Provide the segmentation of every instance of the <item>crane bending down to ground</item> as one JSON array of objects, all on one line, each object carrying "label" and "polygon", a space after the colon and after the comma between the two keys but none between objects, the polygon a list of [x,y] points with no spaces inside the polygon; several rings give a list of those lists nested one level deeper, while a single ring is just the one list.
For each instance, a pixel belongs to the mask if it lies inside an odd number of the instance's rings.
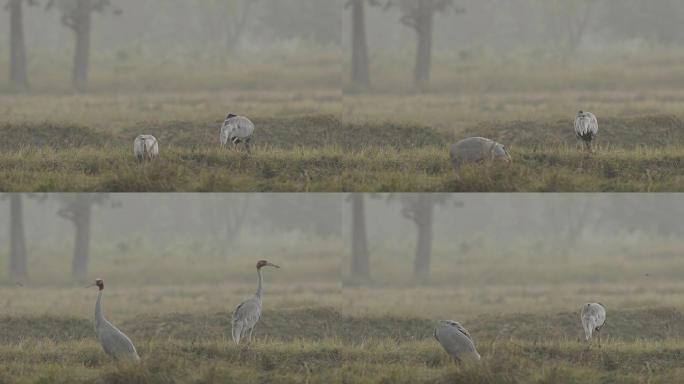
[{"label": "crane bending down to ground", "polygon": [[262,285],[263,280],[262,275],[261,268],[267,266],[278,268],[280,267],[265,260],[259,260],[256,266],[258,277],[258,283],[255,295],[244,301],[236,307],[232,317],[232,337],[236,344],[239,344],[241,339],[249,332],[249,340],[251,343],[252,333],[260,317],[262,305],[261,299]]},{"label": "crane bending down to ground", "polygon": [[95,329],[98,340],[106,354],[117,360],[130,361],[139,361],[140,359],[134,346],[129,338],[112,324],[103,317],[102,310],[102,306],[101,302],[104,286],[103,279],[96,279],[95,283],[88,287],[97,286],[99,289],[95,309]]},{"label": "crane bending down to ground", "polygon": [[591,341],[593,332],[596,331],[600,345],[601,344],[600,329],[604,326],[606,318],[606,311],[604,306],[599,303],[587,303],[581,307],[580,318],[585,334],[586,341]]},{"label": "crane bending down to ground", "polygon": [[476,349],[475,345],[468,331],[457,322],[452,320],[442,320],[434,331],[434,337],[451,356],[456,360],[460,362],[465,361],[480,361],[480,356]]},{"label": "crane bending down to ground", "polygon": [[241,143],[243,143],[248,152],[251,150],[250,146],[255,127],[253,123],[248,118],[230,113],[226,118],[223,123],[220,130],[220,142],[222,147],[225,147],[230,140],[236,148]]},{"label": "crane bending down to ground", "polygon": [[159,154],[159,147],[157,139],[151,135],[138,135],[134,141],[134,147],[133,145],[134,154],[139,161],[150,160],[156,158]]},{"label": "crane bending down to ground", "polygon": [[598,132],[598,124],[596,116],[592,113],[588,112],[580,111],[577,114],[574,124],[574,130],[577,138],[582,140],[585,144],[587,150],[591,152],[591,144]]}]

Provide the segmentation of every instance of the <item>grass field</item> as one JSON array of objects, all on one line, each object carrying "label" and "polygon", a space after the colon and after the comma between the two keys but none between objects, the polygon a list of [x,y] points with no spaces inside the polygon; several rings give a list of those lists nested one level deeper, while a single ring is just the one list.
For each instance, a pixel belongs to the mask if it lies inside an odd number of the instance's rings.
[{"label": "grass field", "polygon": [[[684,52],[653,48],[649,55],[616,50],[578,61],[533,56],[529,51],[507,54],[435,52],[432,89],[426,94],[410,93],[410,54],[377,54],[372,61],[373,88],[366,94],[343,94],[343,60],[337,51],[325,49],[260,57],[256,69],[248,64],[258,58],[244,57],[228,61],[213,57],[200,57],[190,62],[99,54],[94,57],[91,94],[81,96],[67,91],[68,60],[53,58],[51,67],[38,60],[33,68],[35,88],[20,96],[0,89],[0,189],[10,191],[501,191],[684,191],[682,164],[684,149],[684,78],[679,64]],[[448,161],[448,144],[467,136],[486,136],[508,145],[515,160],[511,166],[472,166],[456,175]],[[246,115],[256,121],[256,150],[250,156],[217,149],[218,127],[228,111]],[[599,117],[598,152],[590,156],[582,155],[572,134],[572,121],[578,109],[590,110]],[[154,164],[139,168],[130,153],[133,138],[142,133],[154,134],[161,142],[161,158]],[[7,64],[0,61],[0,73]]]},{"label": "grass field", "polygon": [[[680,361],[684,355],[684,285],[679,281],[681,244],[678,240],[637,241],[619,237],[594,248],[594,253],[579,249],[563,261],[556,254],[534,255],[531,249],[511,243],[511,253],[490,244],[455,257],[449,244],[436,245],[432,280],[429,285],[414,285],[404,279],[410,272],[410,255],[398,254],[385,244],[373,252],[374,284],[367,286],[344,286],[340,283],[343,242],[312,240],[309,252],[296,245],[276,257],[284,269],[267,271],[263,315],[252,346],[235,346],[230,339],[230,314],[234,305],[254,291],[252,254],[273,254],[277,250],[249,243],[236,249],[230,260],[196,246],[168,245],[168,250],[141,249],[141,254],[122,255],[109,245],[97,245],[91,268],[106,277],[104,308],[106,316],[131,337],[143,360],[139,366],[111,362],[95,340],[92,319],[95,290],[73,285],[59,278],[69,257],[68,247],[31,252],[42,256],[31,265],[43,265],[22,288],[6,282],[0,288],[0,383],[221,383],[225,382],[260,383],[665,383],[677,382],[684,371]],[[479,365],[458,365],[451,360],[431,336],[434,325],[439,318],[456,318],[469,329],[483,358]],[[576,309],[587,300],[599,300],[607,306],[608,318],[601,349],[581,342]],[[197,250],[195,257],[187,257],[189,248]]]},{"label": "grass field", "polygon": [[[23,123],[0,126],[0,189],[8,191],[94,191],[98,192],[235,191],[381,191],[390,192],[431,191],[633,191],[644,192],[684,190],[684,148],[677,143],[684,142],[684,122],[672,116],[606,120],[603,132],[622,136],[620,141],[599,140],[595,154],[586,154],[578,149],[569,130],[562,121],[549,124],[532,123],[484,124],[468,130],[461,135],[480,135],[492,137],[508,144],[514,160],[513,164],[490,164],[466,166],[457,173],[452,169],[448,155],[448,143],[455,141],[457,135],[427,127],[392,124],[351,125],[342,123],[333,114],[291,117],[254,119],[259,128],[253,153],[221,149],[215,142],[217,121],[177,121],[142,123],[111,132],[78,125],[38,124]],[[156,135],[162,146],[162,156],[152,164],[140,165],[131,154],[129,139],[142,131]]]}]

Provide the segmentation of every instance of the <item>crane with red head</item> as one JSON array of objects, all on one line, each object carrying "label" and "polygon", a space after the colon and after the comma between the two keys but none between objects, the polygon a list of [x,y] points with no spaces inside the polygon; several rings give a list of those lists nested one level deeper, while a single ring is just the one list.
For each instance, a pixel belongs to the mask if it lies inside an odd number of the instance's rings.
[{"label": "crane with red head", "polygon": [[256,265],[258,280],[257,289],[254,295],[238,305],[234,311],[232,318],[232,337],[236,344],[239,344],[242,339],[249,333],[249,340],[251,343],[253,331],[260,318],[262,309],[262,303],[261,299],[263,280],[261,268],[268,267],[280,268],[280,267],[266,260],[259,260]]}]

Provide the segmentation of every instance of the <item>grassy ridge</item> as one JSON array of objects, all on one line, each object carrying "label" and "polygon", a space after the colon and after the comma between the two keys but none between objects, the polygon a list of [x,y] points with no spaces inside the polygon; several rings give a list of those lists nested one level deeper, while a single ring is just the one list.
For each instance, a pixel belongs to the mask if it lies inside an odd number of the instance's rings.
[{"label": "grassy ridge", "polygon": [[[612,311],[605,333],[610,335],[601,349],[589,347],[540,324],[549,324],[577,332],[576,314],[562,313],[552,315],[483,317],[467,324],[476,340],[484,361],[477,365],[455,365],[431,337],[432,321],[382,316],[374,317],[347,317],[329,309],[320,308],[294,311],[267,311],[258,329],[259,339],[250,346],[235,346],[229,339],[226,332],[228,313],[206,315],[176,314],[159,317],[143,317],[123,323],[122,327],[136,342],[143,361],[141,365],[115,364],[103,354],[93,338],[91,322],[84,320],[40,317],[4,318],[0,322],[7,334],[29,333],[26,339],[6,339],[0,349],[0,382],[18,382],[186,383],[193,382],[369,383],[384,382],[413,383],[494,383],[653,382],[671,382],[682,373],[679,363],[684,354],[682,321],[682,314],[672,309],[641,310],[628,312]],[[505,331],[525,327],[528,331],[512,334]],[[659,331],[666,323],[673,325],[666,334]],[[639,329],[639,338],[634,338],[635,329]],[[83,328],[88,334],[77,335]]]},{"label": "grassy ridge", "polygon": [[[329,115],[256,120],[259,127],[254,154],[219,149],[216,143],[218,121],[140,123],[111,132],[74,125],[56,125],[6,124],[0,127],[0,181],[0,190],[17,191],[286,191],[558,191],[684,191],[683,149],[677,145],[684,141],[684,123],[673,117],[658,117],[639,119],[614,119],[606,124],[606,136],[620,138],[598,147],[598,153],[588,155],[576,149],[572,135],[562,121],[551,125],[524,123],[482,126],[465,133],[493,137],[510,144],[514,162],[509,167],[500,164],[466,166],[456,175],[448,159],[447,144],[456,140],[455,136],[432,128],[388,123],[356,125],[343,123]],[[162,156],[157,162],[143,166],[138,165],[130,153],[130,140],[140,132],[155,133],[162,145]],[[647,121],[653,128],[642,129]]]},{"label": "grassy ridge", "polygon": [[[391,340],[402,342],[431,339],[435,321],[427,319],[388,315],[378,316],[354,316],[342,314],[333,308],[312,308],[268,310],[264,312],[256,333],[260,339],[285,342],[300,340],[318,341],[332,339],[348,344],[357,344],[372,340]],[[500,315],[481,315],[463,323],[477,339],[484,342],[498,340],[512,340],[541,343],[547,340],[578,340],[582,333],[577,312],[560,312],[552,314],[539,314],[519,313]],[[160,315],[143,315],[124,321],[119,325],[132,337],[140,341],[166,339],[193,342],[202,342],[231,339],[231,314],[223,312],[201,314],[193,313],[172,313]],[[650,308],[646,309],[610,309],[609,321],[601,334],[610,340],[622,342],[635,342],[641,340],[663,340],[684,338],[684,315],[674,308]],[[2,344],[16,344],[28,339],[49,340],[55,342],[63,342],[87,339],[93,337],[92,322],[86,319],[45,316],[0,317],[0,324],[5,331],[0,337]],[[640,328],[643,323],[650,326]]]}]

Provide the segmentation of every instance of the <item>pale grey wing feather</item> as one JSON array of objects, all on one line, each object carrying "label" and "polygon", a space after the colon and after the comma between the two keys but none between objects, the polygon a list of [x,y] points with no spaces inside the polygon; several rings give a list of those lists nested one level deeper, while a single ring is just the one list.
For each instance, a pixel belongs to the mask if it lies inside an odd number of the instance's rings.
[{"label": "pale grey wing feather", "polygon": [[260,318],[261,310],[260,302],[257,297],[252,297],[237,306],[233,314],[232,321],[232,333],[233,339],[237,344],[239,342],[245,332],[254,327]]},{"label": "pale grey wing feather", "polygon": [[140,359],[135,348],[131,340],[126,335],[111,324],[105,324],[100,330],[98,334],[98,338],[105,352],[106,353],[116,359],[123,360],[131,360],[136,361]]},{"label": "pale grey wing feather", "polygon": [[241,116],[237,116],[226,120],[224,123],[232,126],[229,136],[231,138],[238,138],[243,139],[248,138],[252,136],[254,131],[254,124],[250,120],[245,117]]},{"label": "pale grey wing feather", "polygon": [[480,360],[480,356],[476,349],[474,343],[467,330],[461,326],[453,326],[444,324],[440,324],[436,329],[434,333],[435,337],[445,350],[453,357],[459,360],[470,359]]}]

